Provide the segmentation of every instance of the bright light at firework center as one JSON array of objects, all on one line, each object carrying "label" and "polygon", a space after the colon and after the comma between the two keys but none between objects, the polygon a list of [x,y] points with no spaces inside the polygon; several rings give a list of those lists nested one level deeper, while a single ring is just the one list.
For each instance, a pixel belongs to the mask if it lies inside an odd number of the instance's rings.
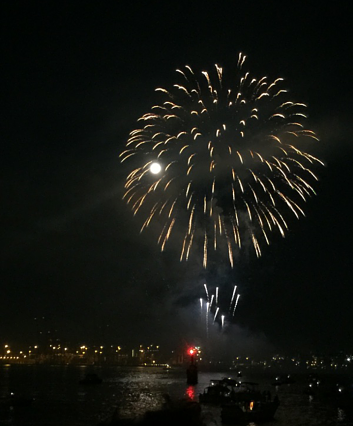
[{"label": "bright light at firework center", "polygon": [[150,170],[152,174],[157,174],[161,172],[162,168],[160,164],[156,162],[153,162],[150,166]]}]

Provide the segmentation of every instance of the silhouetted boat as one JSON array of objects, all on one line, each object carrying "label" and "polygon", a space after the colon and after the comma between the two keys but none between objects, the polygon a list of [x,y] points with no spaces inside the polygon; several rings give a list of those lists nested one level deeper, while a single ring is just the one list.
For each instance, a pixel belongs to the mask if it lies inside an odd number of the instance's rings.
[{"label": "silhouetted boat", "polygon": [[304,389],[304,394],[311,396],[313,396],[316,392],[316,385],[315,387],[312,383],[308,383],[310,384]]},{"label": "silhouetted boat", "polygon": [[224,403],[231,400],[230,399],[231,389],[228,387],[222,384],[216,383],[217,384],[212,384],[209,386],[205,388],[203,393],[199,395],[199,402],[205,404],[219,404]]},{"label": "silhouetted boat", "polygon": [[238,382],[234,379],[228,377],[224,377],[218,382],[226,386],[234,387],[239,385],[242,382]]},{"label": "silhouetted boat", "polygon": [[257,399],[249,401],[243,401],[227,403],[222,406],[221,414],[221,418],[223,423],[232,424],[241,424],[251,422],[264,422],[269,421],[273,419],[277,409],[279,405],[279,401],[277,397],[272,401],[266,401],[262,399],[258,400]]},{"label": "silhouetted boat", "polygon": [[295,380],[289,375],[285,376],[287,377],[282,377],[278,376],[276,377],[275,382],[272,383],[273,386],[280,386],[286,384],[290,384],[295,383]]},{"label": "silhouetted boat", "polygon": [[258,383],[252,382],[237,382],[236,380],[228,378],[224,378],[220,380],[210,380],[210,386],[206,387],[203,393],[199,395],[199,399],[200,403],[220,404],[228,402],[248,401],[256,399],[268,399],[267,393],[262,393],[260,392]]},{"label": "silhouetted boat", "polygon": [[337,383],[336,385],[331,387],[325,391],[322,395],[325,398],[330,400],[330,402],[341,408],[353,410],[353,383]]},{"label": "silhouetted boat", "polygon": [[239,401],[247,401],[264,399],[268,399],[267,392],[261,393],[259,388],[259,384],[255,382],[244,381],[242,382],[238,382],[236,386],[232,388],[231,397],[232,401],[238,402]]}]

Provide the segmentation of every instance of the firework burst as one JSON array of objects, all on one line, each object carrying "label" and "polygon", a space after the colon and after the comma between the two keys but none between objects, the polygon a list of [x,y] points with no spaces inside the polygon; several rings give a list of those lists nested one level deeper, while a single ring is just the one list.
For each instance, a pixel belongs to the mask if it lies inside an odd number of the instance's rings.
[{"label": "firework burst", "polygon": [[237,292],[237,285],[234,286],[232,296],[229,305],[228,312],[223,309],[219,300],[219,289],[217,286],[214,294],[212,293],[210,298],[208,287],[204,283],[205,295],[205,299],[200,298],[200,304],[201,320],[204,313],[206,320],[206,331],[208,335],[208,328],[211,316],[213,316],[213,323],[220,323],[223,329],[227,317],[230,321],[235,316],[236,310],[239,302],[240,294],[236,294]]},{"label": "firework burst", "polygon": [[284,237],[288,228],[286,217],[290,214],[298,218],[305,213],[301,206],[315,192],[312,184],[318,179],[312,170],[315,163],[324,164],[308,152],[314,142],[318,141],[316,134],[305,126],[306,114],[306,104],[288,100],[288,94],[281,77],[269,82],[266,76],[257,80],[244,70],[245,55],[240,54],[236,71],[227,75],[220,66],[216,65],[212,73],[204,71],[197,76],[189,65],[177,71],[179,82],[169,89],[156,88],[162,100],[152,107],[150,111],[138,119],[139,127],[131,132],[124,151],[120,155],[122,161],[132,165],[126,180],[124,198],[131,207],[134,215],[139,214],[144,218],[141,231],[148,227],[152,221],[160,223],[159,242],[162,252],[176,227],[183,232],[180,242],[180,260],[188,260],[194,242],[201,239],[202,255],[205,269],[211,252],[222,244],[233,268],[235,250],[240,249],[245,241],[250,241],[257,256],[261,256],[261,245],[270,243],[270,233],[278,232]]}]

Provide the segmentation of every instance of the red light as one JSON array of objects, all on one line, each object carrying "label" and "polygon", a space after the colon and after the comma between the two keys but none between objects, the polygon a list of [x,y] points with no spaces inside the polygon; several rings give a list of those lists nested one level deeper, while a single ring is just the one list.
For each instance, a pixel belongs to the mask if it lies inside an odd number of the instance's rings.
[{"label": "red light", "polygon": [[189,352],[190,355],[193,355],[194,353],[194,349],[190,349]]},{"label": "red light", "polygon": [[194,386],[189,386],[186,390],[186,395],[188,396],[190,400],[194,400],[195,396],[195,391]]}]

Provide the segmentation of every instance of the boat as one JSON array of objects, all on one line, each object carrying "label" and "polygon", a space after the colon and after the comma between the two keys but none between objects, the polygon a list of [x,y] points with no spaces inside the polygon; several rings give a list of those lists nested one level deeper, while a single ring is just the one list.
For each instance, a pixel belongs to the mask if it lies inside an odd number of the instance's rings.
[{"label": "boat", "polygon": [[258,383],[245,381],[243,382],[228,378],[210,381],[210,386],[206,387],[203,393],[199,395],[199,400],[201,404],[214,404],[221,405],[221,414],[222,422],[230,424],[238,424],[255,421],[256,422],[262,422],[272,420],[279,405],[279,401],[277,396],[272,400],[270,391],[265,391],[261,392]]},{"label": "boat", "polygon": [[102,379],[96,374],[94,373],[88,373],[84,378],[79,381],[80,384],[83,385],[93,385],[102,383]]},{"label": "boat", "polygon": [[321,381],[314,375],[310,375],[309,377],[310,381],[309,382],[304,390],[304,393],[307,395],[312,396],[316,394],[320,391],[322,390],[320,385],[321,383]]},{"label": "boat", "polygon": [[221,414],[222,423],[232,424],[236,425],[251,422],[257,422],[259,423],[269,421],[273,419],[279,404],[277,395],[272,401],[264,398],[260,399],[237,401],[233,401],[222,405]]},{"label": "boat", "polygon": [[236,402],[240,402],[245,401],[247,402],[252,400],[267,399],[267,393],[261,393],[259,388],[259,384],[255,382],[244,381],[242,382],[238,382],[235,387],[232,388],[231,396],[231,400]]},{"label": "boat", "polygon": [[252,382],[237,382],[236,380],[229,378],[222,378],[224,379],[210,381],[210,386],[206,387],[203,393],[199,395],[199,402],[205,404],[220,404],[230,402],[247,401],[264,398],[264,394],[261,393],[258,387],[258,383]]},{"label": "boat", "polygon": [[275,378],[275,382],[272,383],[273,386],[280,386],[284,384],[291,384],[295,383],[295,380],[290,376],[292,375],[287,375],[286,377],[282,377],[278,376]]},{"label": "boat", "polygon": [[164,370],[168,371],[172,369],[172,368],[169,364],[165,364],[163,367],[163,371]]},{"label": "boat", "polygon": [[226,386],[228,386],[233,387],[238,386],[239,383],[242,383],[240,382],[238,382],[234,379],[228,377],[224,377],[218,382]]},{"label": "boat", "polygon": [[316,392],[316,387],[313,383],[309,383],[309,384],[304,390],[304,394],[311,396],[313,396]]},{"label": "boat", "polygon": [[347,409],[352,410],[353,404],[353,384],[348,382],[346,383],[336,383],[336,385],[331,386],[324,391],[321,395],[324,398],[329,399],[331,403],[342,409]]},{"label": "boat", "polygon": [[231,401],[231,396],[234,392],[234,389],[241,385],[237,381],[229,377],[225,377],[221,379],[214,379],[210,380],[210,385],[204,389],[203,393],[199,395],[199,399],[200,403],[207,404],[214,404],[218,405],[225,402]]},{"label": "boat", "polygon": [[219,404],[230,401],[231,388],[220,383],[215,383],[205,388],[203,393],[199,395],[199,402],[203,404]]}]

